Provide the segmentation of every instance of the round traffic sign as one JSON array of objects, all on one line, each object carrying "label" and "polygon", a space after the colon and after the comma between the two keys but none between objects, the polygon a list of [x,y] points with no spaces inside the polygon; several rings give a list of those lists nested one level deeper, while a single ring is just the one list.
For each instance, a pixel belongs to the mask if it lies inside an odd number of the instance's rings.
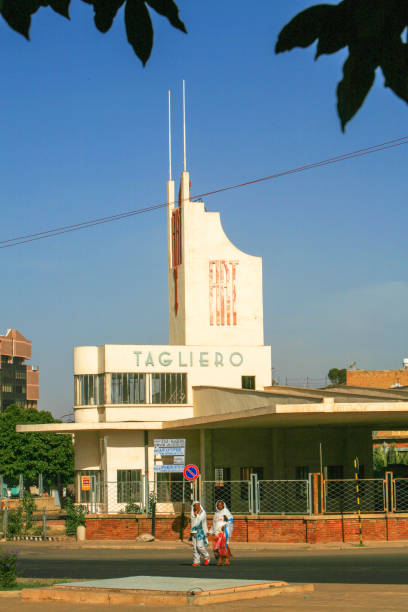
[{"label": "round traffic sign", "polygon": [[184,476],[186,480],[191,481],[193,481],[197,479],[199,475],[199,469],[196,465],[192,464],[188,464],[190,465],[186,465],[183,471]]}]

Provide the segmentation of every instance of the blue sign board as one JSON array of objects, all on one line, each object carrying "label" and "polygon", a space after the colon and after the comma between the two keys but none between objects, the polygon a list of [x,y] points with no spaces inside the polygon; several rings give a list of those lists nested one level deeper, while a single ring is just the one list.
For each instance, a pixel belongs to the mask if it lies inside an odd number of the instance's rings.
[{"label": "blue sign board", "polygon": [[154,455],[162,455],[160,456],[169,455],[184,455],[185,453],[185,447],[154,447]]},{"label": "blue sign board", "polygon": [[154,468],[154,472],[157,473],[161,473],[165,472],[170,473],[168,472],[173,472],[183,473],[184,469],[184,465],[160,465],[156,466],[155,464]]}]

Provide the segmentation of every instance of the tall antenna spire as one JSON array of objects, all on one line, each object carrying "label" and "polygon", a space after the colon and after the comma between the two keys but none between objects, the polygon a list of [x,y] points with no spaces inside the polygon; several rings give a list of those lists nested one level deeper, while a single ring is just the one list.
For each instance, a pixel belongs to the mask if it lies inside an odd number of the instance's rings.
[{"label": "tall antenna spire", "polygon": [[184,78],[182,82],[183,90],[183,134],[184,154],[184,172],[186,172],[186,131],[185,110],[185,83]]},{"label": "tall antenna spire", "polygon": [[169,179],[171,182],[172,178],[172,169],[171,148],[171,93],[169,89],[168,94],[168,113],[169,141]]}]

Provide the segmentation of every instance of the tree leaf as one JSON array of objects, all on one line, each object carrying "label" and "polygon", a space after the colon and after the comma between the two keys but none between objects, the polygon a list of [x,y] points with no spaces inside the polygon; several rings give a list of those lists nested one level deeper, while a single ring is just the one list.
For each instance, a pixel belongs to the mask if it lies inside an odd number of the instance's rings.
[{"label": "tree leaf", "polygon": [[312,44],[318,38],[328,22],[338,9],[335,5],[322,4],[308,8],[297,15],[280,31],[274,52],[279,53],[293,49],[295,47],[306,47]]},{"label": "tree leaf", "polygon": [[69,19],[69,10],[70,0],[50,0],[48,4],[55,12]]},{"label": "tree leaf", "polygon": [[327,18],[325,23],[320,32],[315,58],[316,59],[323,54],[331,54],[336,52],[348,45],[349,28],[349,24],[346,11],[343,10],[343,2],[339,6],[335,7],[336,11],[330,11],[331,15]]},{"label": "tree leaf", "polygon": [[125,8],[125,23],[128,41],[132,46],[136,54],[142,62],[145,65],[150,56],[153,44],[153,29],[151,19],[147,8],[143,0],[127,0]]},{"label": "tree leaf", "polygon": [[85,2],[93,5],[95,14],[94,21],[97,28],[100,32],[105,33],[109,30],[113,23],[115,17],[118,11],[124,3],[125,0],[82,0]]},{"label": "tree leaf", "polygon": [[40,0],[3,0],[2,16],[11,28],[24,36],[29,40],[29,33],[31,22],[31,15],[37,11],[41,4]]},{"label": "tree leaf", "polygon": [[350,54],[343,66],[343,78],[339,83],[337,89],[337,108],[343,133],[347,123],[356,113],[361,106],[371,87],[374,81],[376,66],[371,57],[367,58],[364,52],[354,50],[353,54],[350,50]]},{"label": "tree leaf", "polygon": [[187,31],[185,25],[179,18],[179,10],[177,6],[173,0],[146,0],[147,2],[155,11],[164,16],[168,19],[171,25],[187,34]]},{"label": "tree leaf", "polygon": [[387,45],[384,50],[381,62],[381,67],[385,80],[384,86],[389,88],[398,96],[408,103],[408,43],[402,43],[401,38],[396,38],[392,43]]}]

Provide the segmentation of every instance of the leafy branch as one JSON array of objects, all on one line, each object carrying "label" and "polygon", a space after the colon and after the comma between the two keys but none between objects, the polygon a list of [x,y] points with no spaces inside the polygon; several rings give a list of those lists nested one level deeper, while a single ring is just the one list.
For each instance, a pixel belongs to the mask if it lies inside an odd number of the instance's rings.
[{"label": "leafy branch", "polygon": [[[124,17],[125,27],[128,41],[141,61],[145,65],[151,54],[154,36],[149,7],[166,18],[173,27],[187,33],[186,27],[179,17],[179,9],[173,0],[81,0],[93,6],[95,27],[102,33],[108,32],[120,8],[125,4]],[[29,40],[32,17],[41,7],[49,7],[57,13],[70,20],[69,9],[71,0],[0,0],[0,13],[9,26]]]},{"label": "leafy branch", "polygon": [[337,88],[337,109],[343,132],[348,122],[360,108],[374,82],[376,68],[381,67],[385,81],[384,85],[389,88],[399,97],[408,103],[408,43],[402,41],[402,34],[408,26],[408,0],[344,0],[337,5],[322,4],[313,6],[299,13],[281,30],[275,49],[276,54],[298,47],[306,48],[317,40],[316,59],[325,54],[332,54],[348,46],[349,54],[343,66],[343,77]]}]

